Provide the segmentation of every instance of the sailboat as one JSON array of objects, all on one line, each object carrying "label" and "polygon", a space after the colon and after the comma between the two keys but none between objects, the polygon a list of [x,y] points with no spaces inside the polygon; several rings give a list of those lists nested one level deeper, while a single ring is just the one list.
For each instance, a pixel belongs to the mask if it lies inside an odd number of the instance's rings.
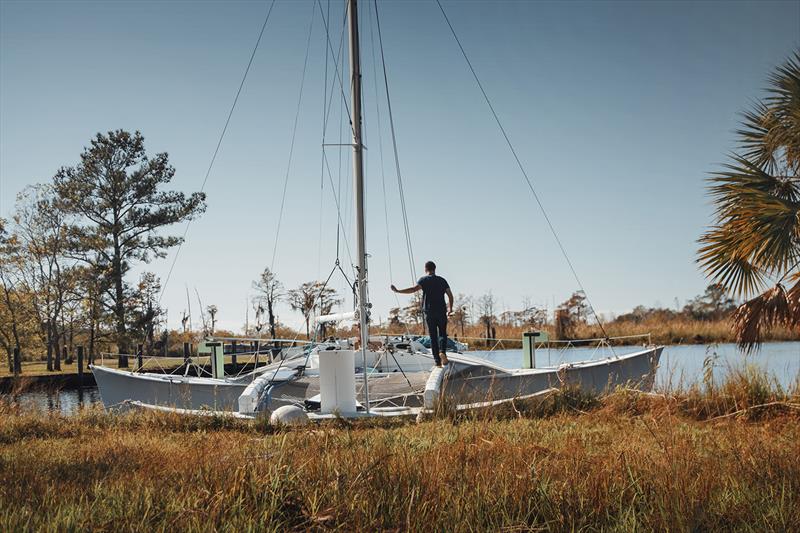
[{"label": "sailboat", "polygon": [[[574,386],[590,392],[600,393],[622,386],[651,390],[663,347],[647,346],[631,353],[536,369],[533,341],[529,339],[527,368],[509,369],[468,353],[448,353],[449,364],[442,367],[435,366],[430,352],[415,337],[408,335],[369,335],[371,306],[368,299],[368,267],[367,263],[362,124],[362,94],[358,10],[358,0],[347,0],[350,71],[350,111],[352,119],[352,157],[356,252],[354,292],[355,308],[354,312],[317,317],[317,324],[350,321],[358,325],[358,340],[332,339],[295,348],[293,352],[285,352],[268,364],[239,376],[226,376],[218,371],[222,363],[213,364],[217,354],[212,356],[212,377],[174,376],[157,373],[131,372],[96,365],[93,370],[104,404],[109,407],[123,405],[188,412],[234,412],[241,416],[254,416],[261,412],[276,412],[281,409],[293,409],[308,417],[351,416],[388,416],[419,413],[434,409],[439,402],[445,401],[459,409],[469,409],[537,395],[555,388]],[[215,344],[222,350],[224,339],[210,339]]]}]

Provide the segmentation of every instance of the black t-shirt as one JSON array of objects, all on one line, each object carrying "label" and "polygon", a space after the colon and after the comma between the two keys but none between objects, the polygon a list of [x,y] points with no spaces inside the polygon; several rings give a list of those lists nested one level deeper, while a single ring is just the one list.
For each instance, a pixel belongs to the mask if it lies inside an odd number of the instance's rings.
[{"label": "black t-shirt", "polygon": [[417,283],[422,287],[423,293],[423,309],[426,314],[439,316],[446,315],[446,306],[444,297],[449,286],[445,278],[435,275],[427,275],[420,278]]}]

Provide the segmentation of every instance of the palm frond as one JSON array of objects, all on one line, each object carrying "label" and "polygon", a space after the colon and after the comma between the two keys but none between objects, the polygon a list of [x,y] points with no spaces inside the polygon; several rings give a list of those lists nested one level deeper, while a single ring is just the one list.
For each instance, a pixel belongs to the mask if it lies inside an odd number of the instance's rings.
[{"label": "palm frond", "polygon": [[733,162],[711,177],[710,193],[717,205],[716,214],[718,223],[710,228],[699,240],[700,245],[698,261],[708,276],[740,296],[749,296],[763,289],[765,277],[779,276],[800,259],[800,187],[796,181],[781,180],[741,157],[732,156]]},{"label": "palm frond", "polygon": [[800,165],[800,52],[796,52],[770,75],[766,98],[762,102],[754,104],[750,110],[743,113],[742,129],[737,130],[744,157],[771,172],[777,172],[783,162],[796,175]]},{"label": "palm frond", "polygon": [[787,291],[783,284],[779,283],[761,294],[741,305],[735,312],[733,318],[733,327],[739,347],[749,353],[757,349],[763,339],[764,333],[773,327],[780,326],[795,328],[800,324],[800,283],[795,284],[792,288]]},{"label": "palm frond", "polygon": [[741,305],[733,315],[733,327],[739,347],[748,352],[754,351],[761,343],[764,331],[784,322],[789,315],[790,307],[784,287],[780,283]]}]

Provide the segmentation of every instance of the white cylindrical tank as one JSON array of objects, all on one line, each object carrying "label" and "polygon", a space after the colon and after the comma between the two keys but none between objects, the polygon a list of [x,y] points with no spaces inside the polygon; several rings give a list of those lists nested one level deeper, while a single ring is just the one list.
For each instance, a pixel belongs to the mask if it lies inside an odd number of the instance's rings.
[{"label": "white cylindrical tank", "polygon": [[338,413],[343,416],[354,416],[356,412],[355,373],[355,352],[351,350],[324,350],[319,352],[320,393],[321,399],[321,413],[326,414]]}]

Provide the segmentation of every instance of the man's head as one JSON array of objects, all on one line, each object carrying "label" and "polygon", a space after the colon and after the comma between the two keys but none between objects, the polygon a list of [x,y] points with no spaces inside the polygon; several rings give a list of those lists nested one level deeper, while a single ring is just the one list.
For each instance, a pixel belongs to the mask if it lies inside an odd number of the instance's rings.
[{"label": "man's head", "polygon": [[425,272],[429,274],[435,274],[436,266],[436,264],[432,261],[427,261],[425,264]]}]

